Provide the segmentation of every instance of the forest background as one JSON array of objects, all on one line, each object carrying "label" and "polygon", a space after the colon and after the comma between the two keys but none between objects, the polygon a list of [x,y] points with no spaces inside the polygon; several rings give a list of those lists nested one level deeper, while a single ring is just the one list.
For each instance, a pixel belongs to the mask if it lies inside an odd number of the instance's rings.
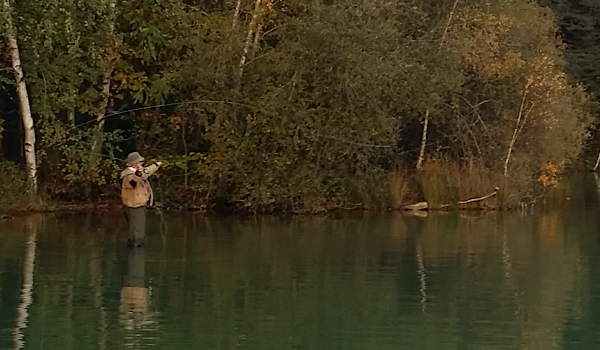
[{"label": "forest background", "polygon": [[568,171],[594,168],[600,146],[597,135],[600,65],[600,0],[207,0],[1,0],[0,16],[3,20],[0,69],[0,209],[45,208],[61,202],[113,204],[119,197],[118,173],[128,152],[139,151],[150,161],[161,160],[166,164],[152,181],[158,201],[165,207],[223,211],[315,213],[337,209],[396,209],[409,202],[425,200],[430,206],[455,205],[462,199],[479,197],[498,190],[492,201],[473,203],[473,207],[499,209],[534,204],[560,186],[560,177]]}]

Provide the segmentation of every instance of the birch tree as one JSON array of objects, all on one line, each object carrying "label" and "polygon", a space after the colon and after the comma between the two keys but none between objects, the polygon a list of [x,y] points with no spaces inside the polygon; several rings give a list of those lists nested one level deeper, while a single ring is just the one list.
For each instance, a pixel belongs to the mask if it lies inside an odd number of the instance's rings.
[{"label": "birch tree", "polygon": [[239,88],[241,84],[241,80],[243,76],[244,68],[248,57],[249,51],[251,47],[253,35],[254,31],[257,30],[258,23],[261,8],[262,0],[256,0],[250,23],[249,22],[246,38],[244,43],[243,50],[240,60],[238,68],[237,84],[237,88]]},{"label": "birch tree", "polygon": [[[425,116],[423,122],[423,127],[419,155],[416,166],[417,171],[422,169],[422,164],[424,159],[426,143],[427,143],[427,137],[429,121],[430,113],[429,107],[426,111]],[[437,54],[442,50],[447,33],[455,11],[458,4],[459,0],[455,0],[452,8],[448,16],[448,19],[443,31],[438,49]]]},{"label": "birch tree", "polygon": [[555,35],[556,25],[545,9],[526,2],[506,2],[505,7],[501,4],[492,7],[470,6],[458,12],[450,32],[451,47],[461,56],[466,67],[476,73],[470,79],[470,89],[462,92],[460,98],[468,103],[465,107],[474,118],[469,127],[471,135],[481,135],[487,139],[476,141],[486,155],[485,161],[490,162],[504,176],[531,175],[539,170],[540,166],[549,162],[558,165],[563,165],[578,154],[587,135],[585,125],[589,125],[590,115],[588,98],[580,87],[570,85],[564,68],[565,64],[560,48],[560,44]]},{"label": "birch tree", "polygon": [[37,169],[35,143],[36,143],[34,120],[32,116],[29,98],[25,81],[17,38],[16,29],[13,23],[12,14],[12,7],[9,0],[3,0],[5,26],[4,30],[16,85],[20,114],[23,126],[24,136],[24,150],[29,187],[29,192],[35,196],[37,193]]}]

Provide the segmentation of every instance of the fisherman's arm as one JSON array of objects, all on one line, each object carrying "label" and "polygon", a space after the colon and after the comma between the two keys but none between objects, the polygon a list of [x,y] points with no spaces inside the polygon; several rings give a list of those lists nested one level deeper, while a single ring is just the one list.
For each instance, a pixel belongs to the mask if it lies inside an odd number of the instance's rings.
[{"label": "fisherman's arm", "polygon": [[144,169],[144,177],[146,178],[150,176],[156,172],[162,165],[164,163],[160,162],[157,162],[145,168]]}]

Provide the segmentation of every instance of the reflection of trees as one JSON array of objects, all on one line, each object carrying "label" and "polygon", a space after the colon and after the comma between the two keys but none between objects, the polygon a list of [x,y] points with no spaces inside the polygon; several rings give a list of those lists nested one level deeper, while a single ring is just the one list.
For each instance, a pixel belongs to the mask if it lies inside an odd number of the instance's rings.
[{"label": "reflection of trees", "polygon": [[36,250],[37,230],[37,222],[34,222],[40,217],[36,216],[26,218],[25,223],[25,232],[27,236],[26,250],[25,250],[23,266],[23,280],[20,295],[20,301],[17,310],[17,317],[14,335],[15,349],[23,349],[25,345],[23,334],[28,322],[29,313],[28,309],[32,303],[32,298],[34,282],[34,277]]},{"label": "reflection of trees", "polygon": [[149,232],[149,243],[141,256],[115,245],[115,235],[97,229],[107,224],[81,223],[76,219],[48,220],[45,231],[63,233],[38,235],[35,282],[37,294],[30,309],[26,342],[33,348],[41,347],[43,337],[54,341],[42,343],[46,349],[82,349],[155,346],[159,347],[229,349],[239,346],[252,349],[301,347],[307,349],[340,348],[348,349],[447,348],[490,348],[493,343],[507,347],[556,348],[560,345],[561,328],[574,294],[572,286],[580,284],[585,272],[580,268],[581,254],[577,244],[570,244],[563,231],[560,217],[551,215],[539,218],[497,214],[466,217],[455,214],[430,215],[426,218],[409,218],[399,214],[336,219],[318,218],[228,220],[174,217],[170,219],[167,243],[164,248],[158,230]]}]

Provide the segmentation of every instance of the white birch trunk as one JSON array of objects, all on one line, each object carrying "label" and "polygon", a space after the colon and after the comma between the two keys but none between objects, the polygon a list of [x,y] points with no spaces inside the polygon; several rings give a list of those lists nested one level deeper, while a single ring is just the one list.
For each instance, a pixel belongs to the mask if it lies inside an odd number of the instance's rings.
[{"label": "white birch trunk", "polygon": [[258,46],[262,32],[262,26],[263,25],[259,24],[256,29],[252,46],[252,50],[254,54],[258,49]]},{"label": "white birch trunk", "polygon": [[76,127],[75,118],[75,110],[74,108],[70,108],[67,113],[67,117],[69,125],[71,128],[75,128]]},{"label": "white birch trunk", "polygon": [[[422,135],[420,151],[416,167],[417,170],[421,170],[424,158],[426,142],[427,138],[428,126],[430,110],[427,109],[423,125],[423,131]],[[455,11],[459,0],[455,0],[442,35],[438,49],[437,53],[439,54],[443,46],[448,30],[450,24]]]},{"label": "white birch trunk", "polygon": [[234,29],[236,28],[239,17],[240,10],[241,6],[241,0],[237,0],[236,5],[234,12],[233,19],[233,23],[232,28]]},{"label": "white birch trunk", "polygon": [[243,50],[242,56],[240,60],[238,74],[238,78],[240,82],[242,77],[245,64],[247,59],[248,53],[252,43],[252,35],[258,19],[261,4],[263,0],[256,0],[254,9],[248,31]]},{"label": "white birch trunk", "polygon": [[29,188],[30,193],[36,195],[37,193],[37,166],[35,148],[35,128],[30,105],[20,57],[20,53],[16,36],[16,32],[12,22],[12,13],[10,4],[8,0],[3,0],[5,14],[5,24],[8,32],[6,33],[9,53],[16,82],[16,86],[21,118],[23,126],[24,136],[24,152],[26,164]]},{"label": "white birch trunk", "polygon": [[523,96],[519,110],[518,117],[509,146],[507,153],[507,156],[505,160],[503,172],[504,176],[507,176],[508,167],[513,150],[518,134],[521,125],[521,121],[523,118],[523,111],[526,100],[528,90],[528,86],[526,86],[524,91]]},{"label": "white birch trunk", "polygon": [[421,141],[421,145],[416,167],[417,170],[421,170],[423,161],[424,160],[425,148],[427,140],[427,136],[429,119],[429,110],[427,110],[425,116],[425,118],[423,124],[423,129]]},{"label": "white birch trunk", "polygon": [[28,310],[32,303],[32,299],[34,282],[34,274],[36,250],[37,227],[35,222],[33,222],[34,217],[29,217],[26,224],[26,229],[29,236],[27,241],[23,271],[23,285],[22,285],[19,305],[17,311],[17,320],[13,336],[15,349],[21,349],[25,348],[24,334],[23,333],[27,326],[29,313]]},{"label": "white birch trunk", "polygon": [[600,164],[600,152],[599,152],[596,162],[593,168],[593,171],[596,171],[598,168]]},{"label": "white birch trunk", "polygon": [[445,38],[447,34],[449,26],[459,0],[455,0],[453,6],[449,15],[449,17],[443,32],[442,37],[440,41],[440,45],[438,49],[438,54],[441,49],[445,40]]}]

